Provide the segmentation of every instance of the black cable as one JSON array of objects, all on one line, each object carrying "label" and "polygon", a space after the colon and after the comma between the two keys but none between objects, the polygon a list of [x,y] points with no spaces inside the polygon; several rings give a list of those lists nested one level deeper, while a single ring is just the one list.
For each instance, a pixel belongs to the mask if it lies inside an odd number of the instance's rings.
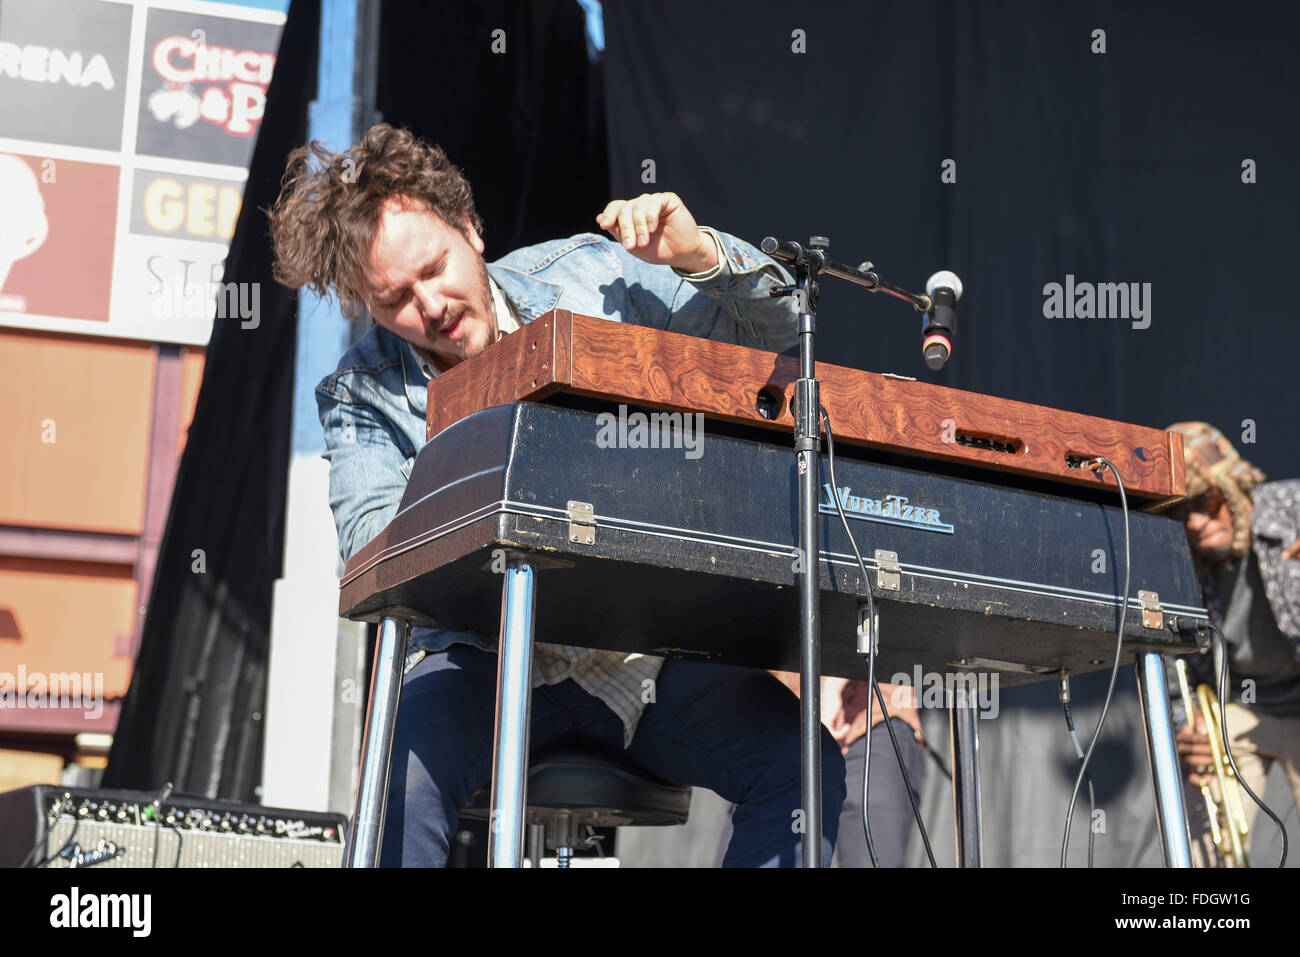
[{"label": "black cable", "polygon": [[[1264,813],[1268,815],[1278,827],[1282,841],[1281,857],[1277,867],[1284,868],[1288,853],[1289,843],[1285,826],[1275,813],[1251,790],[1240,773],[1231,750],[1226,721],[1225,693],[1227,689],[1229,644],[1219,627],[1210,622],[1210,627],[1221,643],[1221,660],[1218,673],[1216,694],[1220,703],[1220,728],[1225,752],[1238,783]],[[1225,824],[1228,813],[1226,795],[1224,795],[1225,815]]]},{"label": "black cable", "polygon": [[923,824],[916,796],[906,770],[899,746],[892,725],[892,721],[887,709],[878,683],[873,682],[874,690],[882,711],[884,725],[890,737],[892,746],[904,778],[905,786],[913,811],[916,820],[918,824],[928,858],[932,867],[938,868],[928,837]]},{"label": "black cable", "polygon": [[[56,825],[58,812],[62,805],[62,799],[55,801],[49,812],[49,818],[45,827],[44,844],[48,845],[49,835]],[[41,866],[36,863],[37,856],[41,851],[43,843],[35,842],[19,866],[19,869]]]},{"label": "black cable", "polygon": [[[869,821],[869,790],[871,759],[870,734],[871,688],[874,683],[874,674],[876,635],[874,599],[869,577],[855,540],[848,525],[838,495],[834,495],[837,511],[846,531],[862,572],[867,595],[870,636],[868,643],[868,727],[864,766],[862,806],[862,815],[865,838],[869,856],[873,868],[879,867]],[[819,406],[819,413],[825,424],[828,446],[828,466],[832,487],[837,489],[838,485],[834,470],[834,454],[833,435],[828,413],[824,406]],[[818,556],[804,559],[812,562],[816,574]]]},{"label": "black cable", "polygon": [[[875,685],[875,664],[876,624],[874,602],[868,602],[868,618],[870,631],[868,645],[868,683],[867,720],[868,728],[865,741],[862,805],[861,810],[866,841],[871,862],[873,868],[879,869],[879,864],[871,833],[869,821],[869,787],[871,760],[871,724],[870,719],[872,707],[872,689]],[[869,580],[864,579],[869,596],[872,588]],[[832,484],[837,487],[832,471]]]},{"label": "black cable", "polygon": [[[1129,590],[1131,582],[1131,563],[1129,513],[1124,485],[1117,469],[1109,460],[1098,455],[1094,460],[1096,464],[1109,467],[1116,479],[1121,499],[1124,523],[1125,545],[1125,577],[1121,610],[1116,638],[1115,657],[1106,696],[1102,710],[1076,779],[1066,817],[1059,867],[1066,868],[1071,823],[1080,788],[1109,710],[1117,678],[1122,650],[1124,625],[1126,621],[1129,602]],[[1091,835],[1091,821],[1088,829]]]},{"label": "black cable", "polygon": [[1095,812],[1095,796],[1093,783],[1089,775],[1087,781],[1089,796],[1090,811],[1089,816],[1089,834],[1087,869],[1092,869],[1094,865],[1095,831],[1093,828],[1093,823]]},{"label": "black cable", "polygon": [[177,870],[180,866],[183,842],[183,835],[180,829],[172,825],[168,825],[177,835],[177,845],[173,868]]},{"label": "black cable", "polygon": [[[49,855],[32,865],[34,869],[44,868],[59,857],[72,845],[79,828],[81,817],[74,815],[74,826],[68,838],[60,849],[54,853]],[[50,829],[52,832],[53,824]]]},{"label": "black cable", "polygon": [[[871,707],[872,689],[875,684],[874,672],[877,625],[873,593],[868,574],[849,526],[837,493],[834,497],[838,514],[842,521],[861,569],[868,602],[868,686],[867,719],[868,727],[865,746],[862,803],[861,809],[865,838],[872,867],[878,869],[879,865],[869,822],[869,790],[871,759]],[[838,489],[838,482],[835,476],[833,434],[828,413],[824,406],[819,406],[819,412],[825,423],[828,445],[828,468],[833,489]]]},{"label": "black cable", "polygon": [[[40,853],[42,848],[42,842],[35,842],[20,865],[20,869],[33,868],[39,866],[36,862],[37,857]],[[48,846],[48,839],[57,821],[56,810],[61,806],[61,802],[56,801],[45,829],[44,844]]]},{"label": "black cable", "polygon": [[[871,696],[873,692],[878,700],[900,771],[912,805],[915,819],[932,868],[937,867],[928,836],[913,792],[913,788],[895,734],[889,725],[890,717],[875,677],[875,653],[878,631],[873,592],[868,572],[855,538],[849,526],[837,492],[832,497],[862,575],[867,597],[870,632],[868,644],[868,730],[864,769],[862,812],[867,845],[873,867],[879,867],[870,831],[868,807],[870,761],[871,757],[870,726]],[[819,412],[826,425],[828,469],[833,490],[839,488],[834,469],[834,442],[831,421],[825,406],[819,406]]]},{"label": "black cable", "polygon": [[916,736],[919,744],[930,757],[941,773],[951,782],[952,778],[952,773],[945,763],[942,756],[936,749],[920,736]]},{"label": "black cable", "polygon": [[155,837],[152,856],[151,868],[157,869],[157,864],[162,824],[161,823],[161,804],[169,797],[173,787],[173,782],[167,782],[160,790],[158,795],[152,803],[155,828]]},{"label": "black cable", "polygon": [[[1069,677],[1067,672],[1063,667],[1058,687],[1059,695],[1068,729],[1075,749],[1077,759],[1082,761],[1084,756],[1083,750],[1079,743],[1070,707]],[[1092,824],[1095,817],[1095,794],[1092,780],[1089,774],[1086,778],[1089,795],[1089,829],[1088,868],[1092,869],[1094,865],[1095,833]]]}]

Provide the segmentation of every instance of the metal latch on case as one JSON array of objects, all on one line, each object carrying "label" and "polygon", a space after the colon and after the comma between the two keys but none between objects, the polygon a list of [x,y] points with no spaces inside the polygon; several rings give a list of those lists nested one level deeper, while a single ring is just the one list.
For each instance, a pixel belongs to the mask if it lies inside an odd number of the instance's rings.
[{"label": "metal latch on case", "polygon": [[1163,616],[1159,596],[1156,592],[1140,590],[1138,595],[1142,611],[1142,626],[1149,629],[1163,629]]},{"label": "metal latch on case", "polygon": [[890,591],[899,591],[901,580],[901,567],[896,552],[878,549],[873,553],[877,566],[877,587]]},{"label": "metal latch on case", "polygon": [[567,504],[566,509],[569,522],[569,542],[587,545],[595,545],[595,531],[596,523],[593,506],[589,503],[570,500]]}]

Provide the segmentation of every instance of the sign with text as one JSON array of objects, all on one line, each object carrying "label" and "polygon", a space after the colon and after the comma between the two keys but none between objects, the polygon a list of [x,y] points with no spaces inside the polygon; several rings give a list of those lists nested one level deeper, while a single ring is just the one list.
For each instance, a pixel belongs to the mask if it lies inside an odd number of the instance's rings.
[{"label": "sign with text", "polygon": [[256,23],[155,9],[148,12],[136,144],[137,153],[245,167],[251,158],[253,139],[264,115],[266,92],[274,67],[278,28]]},{"label": "sign with text", "polygon": [[191,0],[75,0],[0,0],[0,326],[188,344],[206,344],[215,321],[238,321],[249,330],[259,323],[260,289],[254,284],[224,281],[224,266],[241,208],[248,167],[264,112],[285,15],[271,10]]},{"label": "sign with text", "polygon": [[120,149],[128,72],[128,54],[132,7],[96,0],[6,0],[0,4],[0,136],[108,150]]},{"label": "sign with text", "polygon": [[132,233],[202,241],[217,241],[227,244],[232,237],[242,201],[243,182],[142,169],[137,169],[134,178],[132,209],[129,228]]}]

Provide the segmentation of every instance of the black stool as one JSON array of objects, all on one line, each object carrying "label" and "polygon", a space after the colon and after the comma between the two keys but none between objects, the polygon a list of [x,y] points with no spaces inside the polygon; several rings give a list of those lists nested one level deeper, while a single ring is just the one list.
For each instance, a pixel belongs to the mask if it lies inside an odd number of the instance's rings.
[{"label": "black stool", "polygon": [[[540,866],[541,845],[555,850],[558,868],[568,868],[573,850],[591,845],[591,838],[580,836],[586,828],[629,826],[667,826],[684,824],[688,820],[691,788],[662,781],[618,756],[573,746],[559,747],[532,756],[528,773],[526,821],[530,829],[529,854],[534,867]],[[490,784],[476,792],[460,814],[467,819],[489,820]]]}]

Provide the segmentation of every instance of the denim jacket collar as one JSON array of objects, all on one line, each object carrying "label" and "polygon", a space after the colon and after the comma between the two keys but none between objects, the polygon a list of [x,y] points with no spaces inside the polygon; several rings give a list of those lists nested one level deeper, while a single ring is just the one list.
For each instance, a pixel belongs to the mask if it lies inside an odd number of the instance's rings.
[{"label": "denim jacket collar", "polygon": [[491,276],[515,307],[523,322],[530,322],[555,308],[563,291],[562,285],[539,279],[518,270],[496,264],[488,264],[486,268]]}]

